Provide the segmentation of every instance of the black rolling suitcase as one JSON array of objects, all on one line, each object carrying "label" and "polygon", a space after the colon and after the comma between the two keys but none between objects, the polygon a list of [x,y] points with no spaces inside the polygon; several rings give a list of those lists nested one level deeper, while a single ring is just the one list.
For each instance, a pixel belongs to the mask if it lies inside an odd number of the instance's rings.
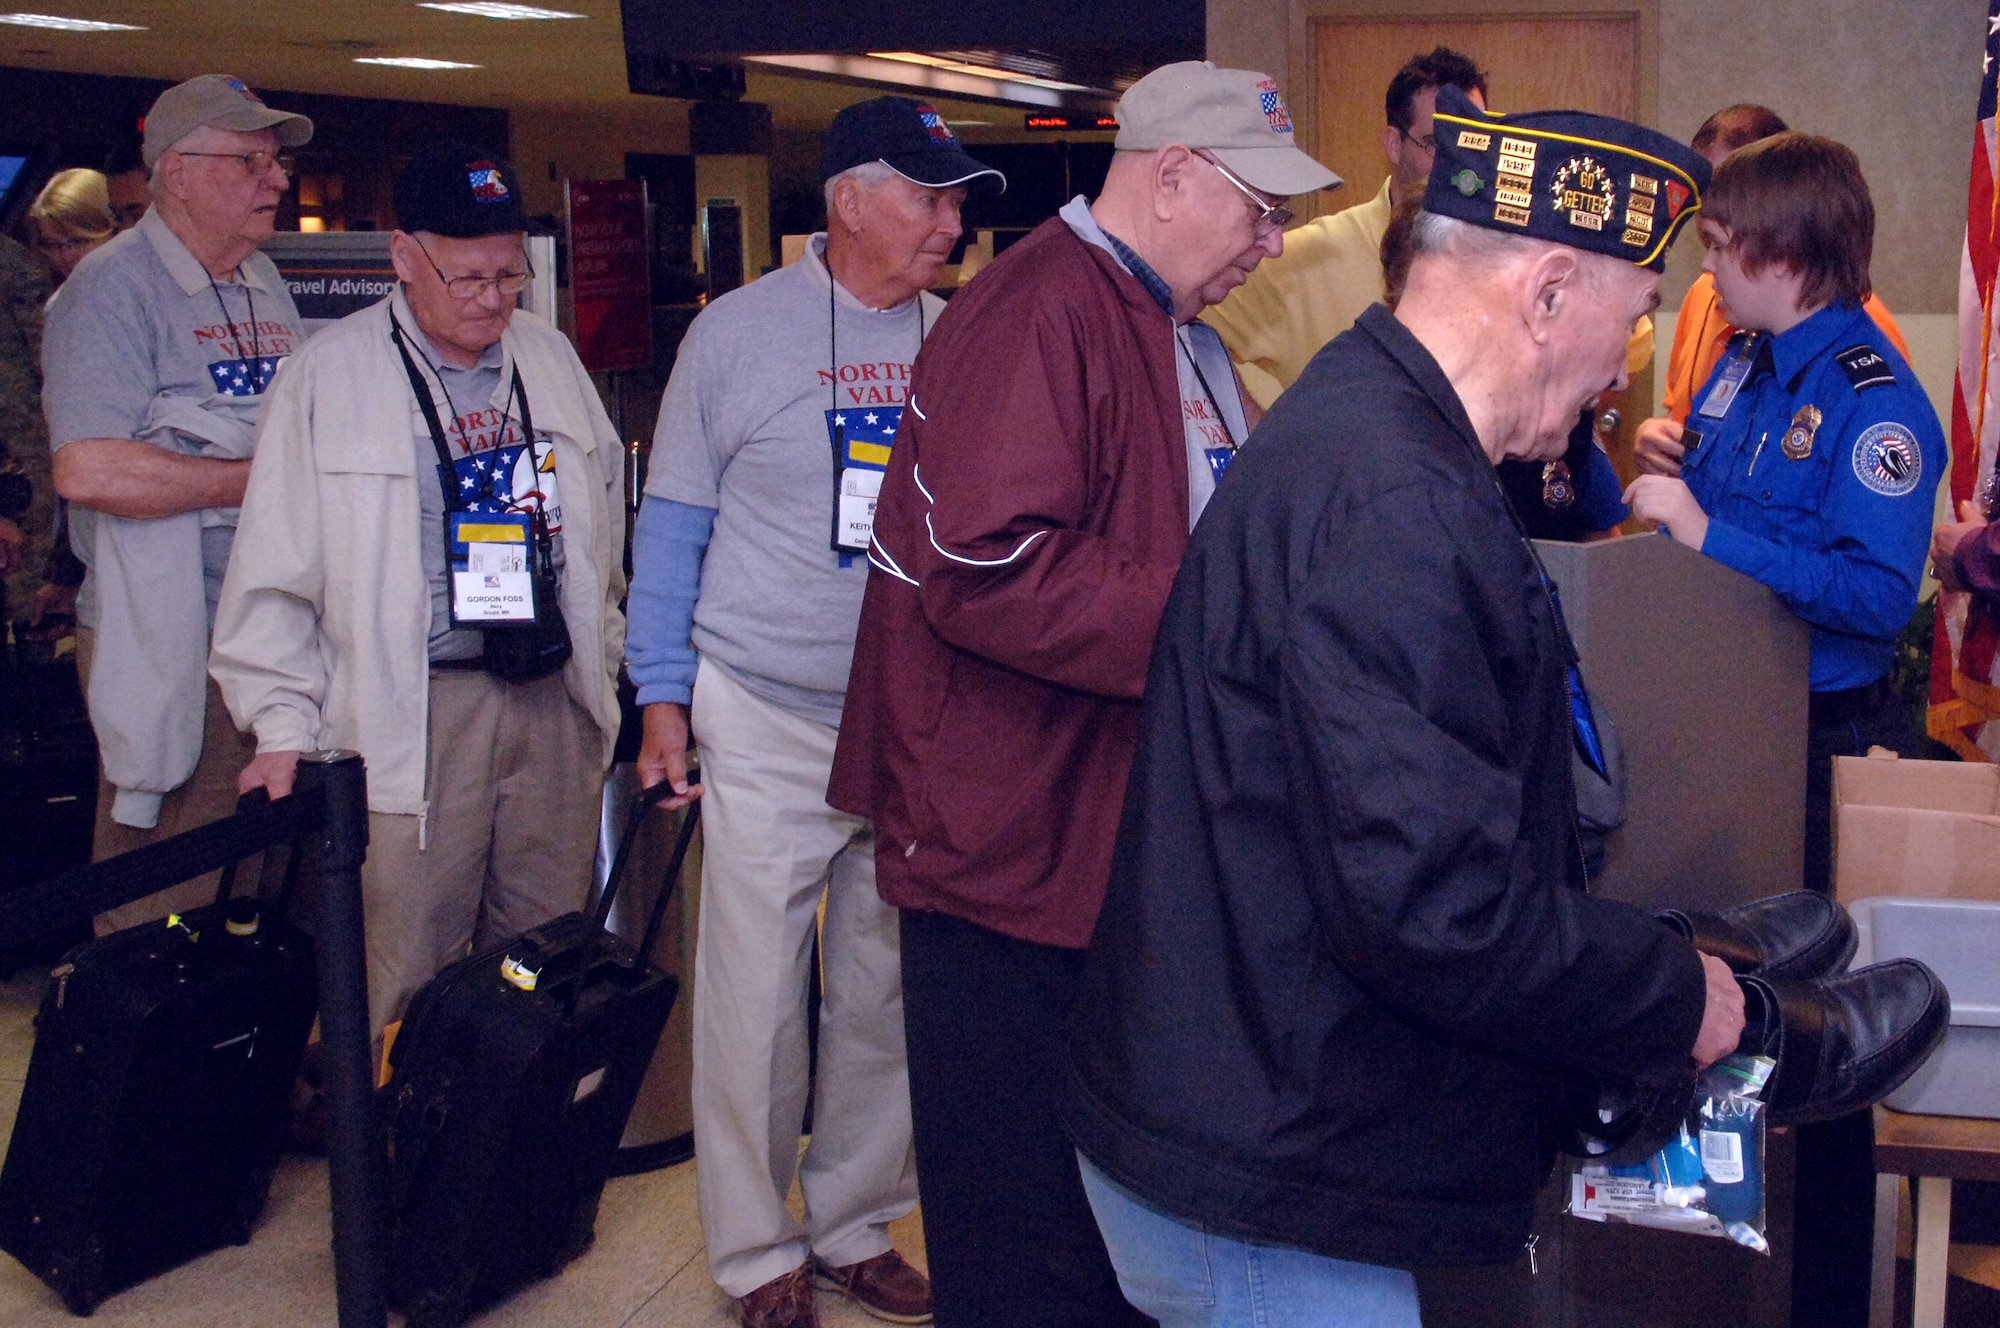
[{"label": "black rolling suitcase", "polygon": [[283,917],[283,902],[228,897],[235,872],[226,870],[217,902],[169,919],[124,930],[79,946],[54,970],[37,1017],[35,1043],[0,1183],[0,1246],[55,1289],[74,1313],[88,1315],[105,1296],[223,1245],[245,1243],[264,1204],[285,1137],[292,1086],[318,1003],[312,943]]},{"label": "black rolling suitcase", "polygon": [[[90,862],[98,786],[98,752],[73,657],[56,658],[40,643],[18,642],[0,647],[0,892],[20,889]],[[46,937],[26,947],[0,937],[0,980],[10,980],[18,967],[49,965],[71,946],[91,936],[86,923],[59,937]]]},{"label": "black rolling suitcase", "polygon": [[[446,969],[413,997],[391,1051],[392,1079],[383,1091],[390,1163],[388,1253],[390,1297],[407,1313],[409,1328],[455,1328],[469,1313],[528,1281],[554,1274],[591,1244],[601,1194],[632,1107],[678,993],[678,981],[644,960],[672,889],[662,890],[642,945],[636,950],[603,927],[642,816],[672,790],[663,784],[639,795],[602,896],[589,917],[570,913]],[[697,819],[691,806],[667,878],[676,879]]]}]

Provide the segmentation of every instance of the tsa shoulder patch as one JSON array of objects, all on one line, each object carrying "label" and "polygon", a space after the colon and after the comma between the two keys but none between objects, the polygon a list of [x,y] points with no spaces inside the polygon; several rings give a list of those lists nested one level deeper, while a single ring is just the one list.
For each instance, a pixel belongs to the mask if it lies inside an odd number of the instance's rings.
[{"label": "tsa shoulder patch", "polygon": [[1896,381],[1894,373],[1885,358],[1867,344],[1858,344],[1836,352],[1835,357],[1857,392],[1873,387],[1892,384]]},{"label": "tsa shoulder patch", "polygon": [[1901,497],[1916,489],[1922,477],[1923,467],[1921,449],[1912,432],[1900,423],[1885,422],[1868,427],[1857,439],[1852,456],[1852,465],[1857,478],[1870,490],[1887,497]]}]

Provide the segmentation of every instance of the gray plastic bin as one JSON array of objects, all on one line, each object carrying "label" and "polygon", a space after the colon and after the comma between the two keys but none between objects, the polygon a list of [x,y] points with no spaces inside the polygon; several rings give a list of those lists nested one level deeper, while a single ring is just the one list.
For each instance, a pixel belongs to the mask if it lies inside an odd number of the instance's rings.
[{"label": "gray plastic bin", "polygon": [[1856,901],[1851,910],[1863,937],[1855,966],[1900,957],[1914,957],[1933,968],[1951,995],[1951,1020],[1946,1039],[1925,1065],[1885,1101],[1885,1105],[1902,1112],[2000,1119],[2000,902],[1876,897]]}]

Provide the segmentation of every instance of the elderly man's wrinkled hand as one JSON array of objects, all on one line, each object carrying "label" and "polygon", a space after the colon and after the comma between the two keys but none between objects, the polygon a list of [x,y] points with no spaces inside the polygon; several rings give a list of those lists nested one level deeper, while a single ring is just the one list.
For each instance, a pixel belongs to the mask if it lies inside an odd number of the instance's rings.
[{"label": "elderly man's wrinkled hand", "polygon": [[1683,427],[1667,416],[1645,419],[1636,428],[1634,438],[1635,457],[1641,470],[1648,474],[1675,477],[1680,475],[1684,454]]},{"label": "elderly man's wrinkled hand", "polygon": [[1709,523],[1709,519],[1683,480],[1659,475],[1645,475],[1632,482],[1622,497],[1637,516],[1657,527],[1666,527],[1668,533],[1676,542],[1698,552],[1704,545]]},{"label": "elderly man's wrinkled hand", "polygon": [[642,713],[642,742],[636,765],[642,788],[649,788],[662,782],[668,782],[676,792],[659,804],[672,810],[685,806],[702,796],[703,785],[688,783],[689,710],[687,706],[663,701],[646,705]]},{"label": "elderly man's wrinkled hand", "polygon": [[1691,1055],[1697,1065],[1704,1068],[1736,1050],[1745,1024],[1745,1003],[1742,989],[1728,965],[1716,957],[1701,952],[1706,990],[1703,1018]]}]

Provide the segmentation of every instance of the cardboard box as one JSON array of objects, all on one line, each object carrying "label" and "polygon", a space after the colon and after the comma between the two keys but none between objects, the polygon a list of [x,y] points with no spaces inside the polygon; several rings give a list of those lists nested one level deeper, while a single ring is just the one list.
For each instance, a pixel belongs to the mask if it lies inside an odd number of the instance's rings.
[{"label": "cardboard box", "polygon": [[1875,896],[2000,900],[2000,766],[1984,763],[1836,757],[1834,777],[1836,897],[1844,904]]},{"label": "cardboard box", "polygon": [[2000,902],[1979,900],[1890,898],[1860,898],[1850,907],[1862,940],[1854,961],[1857,966],[1897,957],[1917,958],[1933,968],[1952,998],[1950,1024],[1944,1043],[1906,1083],[1885,1099],[1885,1106],[1904,1112],[2000,1119]]}]

